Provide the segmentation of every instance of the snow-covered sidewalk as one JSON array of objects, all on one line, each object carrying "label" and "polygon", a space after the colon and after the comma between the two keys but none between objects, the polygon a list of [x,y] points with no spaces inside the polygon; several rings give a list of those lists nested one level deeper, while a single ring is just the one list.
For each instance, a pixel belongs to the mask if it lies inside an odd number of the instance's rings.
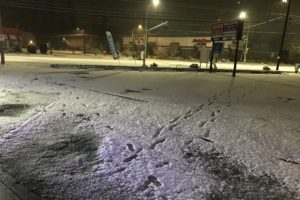
[{"label": "snow-covered sidewalk", "polygon": [[[57,55],[59,56],[39,55],[9,54],[6,56],[6,60],[12,62],[21,62],[38,63],[55,64],[88,65],[111,66],[119,66],[138,67],[142,67],[142,61],[124,57],[118,60],[114,60],[109,56],[96,56],[90,55],[86,56],[80,55]],[[196,61],[167,60],[153,59],[147,59],[147,65],[149,66],[154,63],[158,64],[158,68],[189,68],[193,64],[200,64]],[[272,71],[276,71],[276,67],[275,64],[261,63],[243,63],[239,62],[237,69],[240,70],[259,71],[263,71],[263,67],[268,66]],[[217,65],[218,69],[223,70],[233,70],[233,62],[218,62]],[[282,64],[279,71],[282,72],[295,72],[295,66]],[[206,64],[202,64],[202,69],[207,69],[207,68]]]}]

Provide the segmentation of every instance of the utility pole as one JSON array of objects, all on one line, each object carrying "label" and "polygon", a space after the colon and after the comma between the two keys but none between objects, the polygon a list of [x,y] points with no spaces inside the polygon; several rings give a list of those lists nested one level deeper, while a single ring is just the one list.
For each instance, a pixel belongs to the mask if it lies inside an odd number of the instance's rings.
[{"label": "utility pole", "polygon": [[243,60],[245,64],[247,61],[248,46],[249,40],[249,29],[247,35],[245,35],[245,42],[244,49],[245,47],[244,52],[244,57]]},{"label": "utility pole", "polygon": [[83,54],[86,54],[86,39],[85,28],[84,26],[83,33]]},{"label": "utility pole", "polygon": [[281,43],[280,50],[279,50],[277,66],[276,70],[278,71],[279,69],[282,58],[282,53],[284,45],[287,29],[289,19],[291,4],[292,0],[288,0],[288,4],[286,17],[284,27]]},{"label": "utility pole", "polygon": [[147,55],[148,41],[148,9],[147,7],[146,14],[145,24],[145,28],[144,32],[145,30],[144,37],[144,47],[143,62],[143,67],[146,67],[146,59]]},{"label": "utility pole", "polygon": [[[146,5],[146,11],[145,15],[146,13],[145,22],[145,26],[144,43],[144,48],[143,63],[143,67],[146,67],[147,49],[148,47],[148,30],[149,32],[148,27],[148,15],[150,11],[151,6],[158,7],[159,3],[160,5],[160,0],[152,0],[152,4],[147,6]],[[147,3],[145,4],[147,5]]]},{"label": "utility pole", "polygon": [[[4,63],[5,65],[5,54],[4,49],[5,37],[3,37],[2,39],[1,37],[0,46],[1,61],[2,66]],[[2,17],[1,6],[0,9],[0,29],[2,29]]]},{"label": "utility pole", "polygon": [[236,77],[236,72],[238,59],[239,45],[240,40],[238,39],[237,38],[236,43],[235,55],[234,68],[233,73],[233,77]]}]

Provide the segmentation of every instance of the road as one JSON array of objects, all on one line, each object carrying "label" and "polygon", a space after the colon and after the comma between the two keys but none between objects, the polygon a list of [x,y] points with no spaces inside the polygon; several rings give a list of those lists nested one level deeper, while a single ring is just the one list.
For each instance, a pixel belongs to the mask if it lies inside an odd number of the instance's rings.
[{"label": "road", "polygon": [[299,75],[294,74],[272,75],[253,75],[243,74],[234,79],[228,74],[152,72],[106,71],[92,69],[62,68],[53,69],[43,62],[24,60],[24,62],[10,62],[0,68],[0,169],[9,174],[21,185],[42,199],[187,199],[299,199],[300,189],[300,141],[299,132],[300,82]]}]

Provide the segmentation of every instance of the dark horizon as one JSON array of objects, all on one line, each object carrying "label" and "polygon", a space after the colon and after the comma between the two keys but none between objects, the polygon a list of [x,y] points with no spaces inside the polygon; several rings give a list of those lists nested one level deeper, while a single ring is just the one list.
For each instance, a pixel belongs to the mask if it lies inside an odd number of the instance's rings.
[{"label": "dark horizon", "polygon": [[[92,34],[100,34],[107,30],[123,35],[129,35],[132,29],[140,24],[144,24],[146,5],[134,0],[110,1],[103,1],[99,2],[92,0],[79,3],[71,0],[53,1],[50,3],[44,0],[40,1],[32,0],[15,0],[11,1],[5,0],[1,1],[3,24],[6,27],[18,28],[25,31],[32,32],[37,35],[43,35],[64,34],[69,33],[77,27],[85,27],[88,32]],[[240,11],[247,11],[248,15],[247,24],[252,25],[282,16],[284,16],[285,9],[283,3],[279,0],[276,3],[274,0],[262,1],[253,1],[249,2],[245,1],[232,1],[221,2],[204,0],[198,1],[172,2],[169,0],[163,0],[157,9],[150,9],[149,16],[149,22],[150,26],[165,21],[169,21],[169,29],[162,31],[166,34],[181,35],[199,35],[199,32],[205,32],[210,31],[211,24],[221,21],[227,21],[236,19]],[[289,28],[290,32],[298,32],[300,20],[297,14],[300,7],[299,2],[294,1],[292,6],[291,21]],[[275,22],[255,28],[251,31],[268,31],[279,32],[282,30],[283,20]]]}]

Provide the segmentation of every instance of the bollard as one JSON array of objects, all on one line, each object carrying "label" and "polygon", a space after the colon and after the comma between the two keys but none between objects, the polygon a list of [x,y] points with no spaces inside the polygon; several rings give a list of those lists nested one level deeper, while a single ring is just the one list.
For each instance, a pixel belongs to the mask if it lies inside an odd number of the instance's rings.
[{"label": "bollard", "polygon": [[2,65],[5,64],[5,58],[4,51],[1,51],[1,63]]}]

